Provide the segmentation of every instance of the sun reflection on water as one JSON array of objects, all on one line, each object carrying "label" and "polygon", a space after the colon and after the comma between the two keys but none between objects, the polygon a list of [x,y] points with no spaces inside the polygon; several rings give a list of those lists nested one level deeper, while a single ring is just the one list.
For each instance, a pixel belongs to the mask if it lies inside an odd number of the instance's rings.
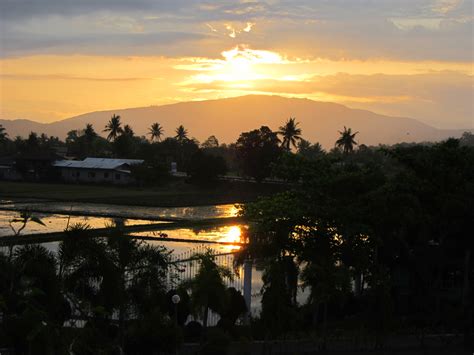
[{"label": "sun reflection on water", "polygon": [[[227,232],[224,234],[222,239],[221,240],[226,242],[233,243],[240,243],[241,241],[241,236],[242,232],[240,226],[232,226],[230,227],[229,227]],[[229,245],[225,246],[230,250],[236,250],[240,249],[240,246],[236,245]]]}]

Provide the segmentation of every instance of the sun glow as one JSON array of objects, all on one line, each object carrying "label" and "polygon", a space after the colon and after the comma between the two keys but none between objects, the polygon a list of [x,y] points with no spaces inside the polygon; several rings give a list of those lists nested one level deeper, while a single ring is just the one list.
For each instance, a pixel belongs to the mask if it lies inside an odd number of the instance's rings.
[{"label": "sun glow", "polygon": [[262,65],[284,64],[289,62],[278,53],[264,50],[256,50],[243,46],[237,46],[229,50],[220,53],[224,59],[212,60],[201,58],[192,58],[192,63],[177,65],[174,69],[198,71],[203,71],[206,73],[191,76],[189,80],[183,84],[187,85],[190,83],[204,83],[223,82],[234,88],[247,87],[252,87],[251,82],[257,80],[271,78],[271,74],[264,70]]}]

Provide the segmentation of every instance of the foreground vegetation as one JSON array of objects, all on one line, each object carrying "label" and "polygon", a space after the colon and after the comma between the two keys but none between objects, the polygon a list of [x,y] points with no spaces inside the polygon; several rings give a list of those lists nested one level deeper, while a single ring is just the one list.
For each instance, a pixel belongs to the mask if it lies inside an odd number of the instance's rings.
[{"label": "foreground vegetation", "polygon": [[[472,321],[474,264],[472,258],[474,243],[471,224],[474,219],[474,148],[460,145],[459,140],[452,139],[430,146],[418,145],[353,153],[340,156],[323,155],[310,162],[294,156],[288,158],[287,179],[295,181],[294,189],[245,206],[241,214],[249,221],[248,246],[241,251],[240,260],[250,258],[260,263],[264,269],[262,301],[262,312],[258,323],[271,338],[317,328],[324,345],[329,334],[350,331],[356,336],[373,334],[376,348],[383,346],[387,337],[395,332],[410,331],[419,335],[422,344],[425,333],[446,333],[463,334],[466,350],[473,347]],[[311,292],[306,304],[299,304],[296,298],[300,283]]]},{"label": "foreground vegetation", "polygon": [[[185,127],[178,127],[176,136],[162,142],[148,142],[135,137],[131,146],[131,127],[118,129],[116,116],[110,123],[108,148],[101,151],[116,157],[125,152],[118,148],[136,149],[130,157],[144,157],[146,162],[145,175],[160,179],[159,159],[167,155],[181,162],[191,174],[190,185],[177,185],[168,201],[177,201],[187,193],[203,196],[220,184],[214,178],[223,172],[215,170],[210,176],[208,166],[218,166],[216,158],[241,175],[252,177],[257,183],[247,185],[236,196],[253,187],[260,192],[266,184],[259,184],[270,176],[284,182],[283,189],[242,207],[241,214],[249,226],[242,237],[247,244],[236,256],[236,265],[250,260],[263,270],[262,311],[246,328],[236,327],[235,322],[242,313],[239,295],[223,287],[222,279],[232,274],[218,267],[210,255],[197,257],[202,268],[195,280],[175,290],[202,316],[212,309],[225,319],[213,331],[196,331],[201,325],[183,325],[186,317],[178,314],[178,327],[170,325],[174,314],[161,302],[167,299],[163,276],[170,272],[165,249],[150,251],[120,236],[106,243],[96,238],[70,239],[64,244],[82,242],[88,247],[76,246],[70,259],[63,259],[63,251],[55,258],[38,246],[27,246],[2,256],[1,295],[3,336],[7,344],[25,352],[38,340],[37,350],[53,346],[88,347],[78,353],[105,353],[122,348],[132,355],[141,344],[148,344],[139,352],[170,351],[183,334],[187,341],[196,340],[206,344],[220,344],[217,353],[224,353],[231,339],[317,339],[320,349],[328,349],[335,338],[351,339],[352,348],[368,347],[364,339],[371,338],[370,348],[383,348],[392,334],[416,335],[424,352],[426,334],[461,335],[466,349],[473,348],[473,281],[474,275],[472,222],[474,218],[474,151],[472,134],[434,144],[403,144],[391,147],[367,147],[356,143],[356,132],[344,127],[334,149],[328,152],[304,140],[295,120],[288,120],[278,134],[265,127],[241,134],[234,146],[221,146],[215,137],[202,145],[188,138]],[[38,185],[7,185],[17,189],[16,196],[60,196],[67,193],[93,201],[135,201],[140,204],[167,198],[167,192],[142,179],[144,188],[122,189],[52,185],[50,190],[60,189],[59,195],[37,192]],[[72,294],[74,298],[66,303],[80,306],[87,325],[84,329],[62,327],[66,313],[55,308]],[[48,335],[64,333],[65,344],[54,342]],[[39,258],[51,266],[47,267],[28,267]],[[302,287],[311,294],[305,301],[298,298]],[[25,341],[16,344],[18,334],[30,334]],[[57,300],[54,307],[46,301],[45,293]],[[43,329],[49,329],[44,338],[39,336]],[[121,139],[127,139],[127,145],[119,145]],[[44,328],[45,324],[55,324],[54,328]],[[157,140],[160,134],[155,132],[152,139]]]},{"label": "foreground vegetation", "polygon": [[[196,322],[184,324],[189,315],[201,316],[211,309],[221,316],[221,322],[226,329],[232,329],[238,317],[246,311],[245,303],[239,292],[224,285],[223,277],[233,275],[231,270],[218,266],[209,252],[194,256],[201,267],[195,278],[182,283],[170,276],[179,271],[178,266],[169,260],[170,251],[162,247],[155,247],[137,241],[127,236],[117,226],[114,233],[106,239],[92,236],[86,225],[76,225],[68,230],[56,254],[39,245],[33,244],[10,249],[0,255],[0,348],[20,354],[137,354],[173,353],[185,337],[189,341],[199,340],[204,333],[200,324]],[[179,305],[172,304],[172,295],[180,295]],[[205,340],[203,346],[209,346]],[[212,337],[212,331],[207,335]]]}]

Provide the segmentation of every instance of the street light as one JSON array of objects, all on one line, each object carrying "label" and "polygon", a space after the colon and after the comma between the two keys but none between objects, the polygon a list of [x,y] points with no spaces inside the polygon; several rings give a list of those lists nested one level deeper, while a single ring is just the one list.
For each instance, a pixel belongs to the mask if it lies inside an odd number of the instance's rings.
[{"label": "street light", "polygon": [[175,307],[174,311],[175,315],[175,325],[176,329],[175,346],[175,353],[178,354],[178,342],[177,340],[178,336],[177,331],[178,333],[178,305],[180,301],[180,297],[178,294],[174,294],[171,298],[171,300]]},{"label": "street light", "polygon": [[180,301],[180,296],[178,294],[174,294],[176,295],[173,295],[171,299],[173,303],[173,304],[177,305]]}]

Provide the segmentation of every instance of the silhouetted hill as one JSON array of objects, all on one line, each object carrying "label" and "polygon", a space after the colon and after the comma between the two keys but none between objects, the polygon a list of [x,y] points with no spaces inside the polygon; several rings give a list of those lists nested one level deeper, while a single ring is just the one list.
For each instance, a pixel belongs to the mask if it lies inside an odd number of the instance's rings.
[{"label": "silhouetted hill", "polygon": [[164,128],[166,136],[173,136],[176,126],[183,124],[191,136],[203,142],[209,135],[214,135],[222,142],[230,143],[235,141],[241,132],[246,131],[266,125],[275,130],[284,123],[287,118],[295,116],[300,125],[304,138],[314,142],[319,142],[326,148],[332,147],[338,135],[338,130],[342,130],[344,126],[350,127],[355,131],[359,131],[358,141],[367,145],[388,144],[403,142],[437,141],[450,137],[459,137],[464,130],[445,130],[437,129],[413,119],[380,115],[366,110],[352,109],[339,104],[314,101],[307,99],[288,98],[277,96],[250,95],[233,98],[203,101],[184,102],[169,105],[111,110],[88,113],[48,124],[43,124],[27,120],[0,120],[0,124],[4,126],[11,137],[18,135],[26,136],[30,131],[34,131],[64,138],[67,132],[73,129],[83,129],[87,123],[92,123],[97,131],[103,134],[102,129],[113,114],[120,115],[124,124],[130,124],[137,135],[145,135],[153,122],[159,122]]}]

